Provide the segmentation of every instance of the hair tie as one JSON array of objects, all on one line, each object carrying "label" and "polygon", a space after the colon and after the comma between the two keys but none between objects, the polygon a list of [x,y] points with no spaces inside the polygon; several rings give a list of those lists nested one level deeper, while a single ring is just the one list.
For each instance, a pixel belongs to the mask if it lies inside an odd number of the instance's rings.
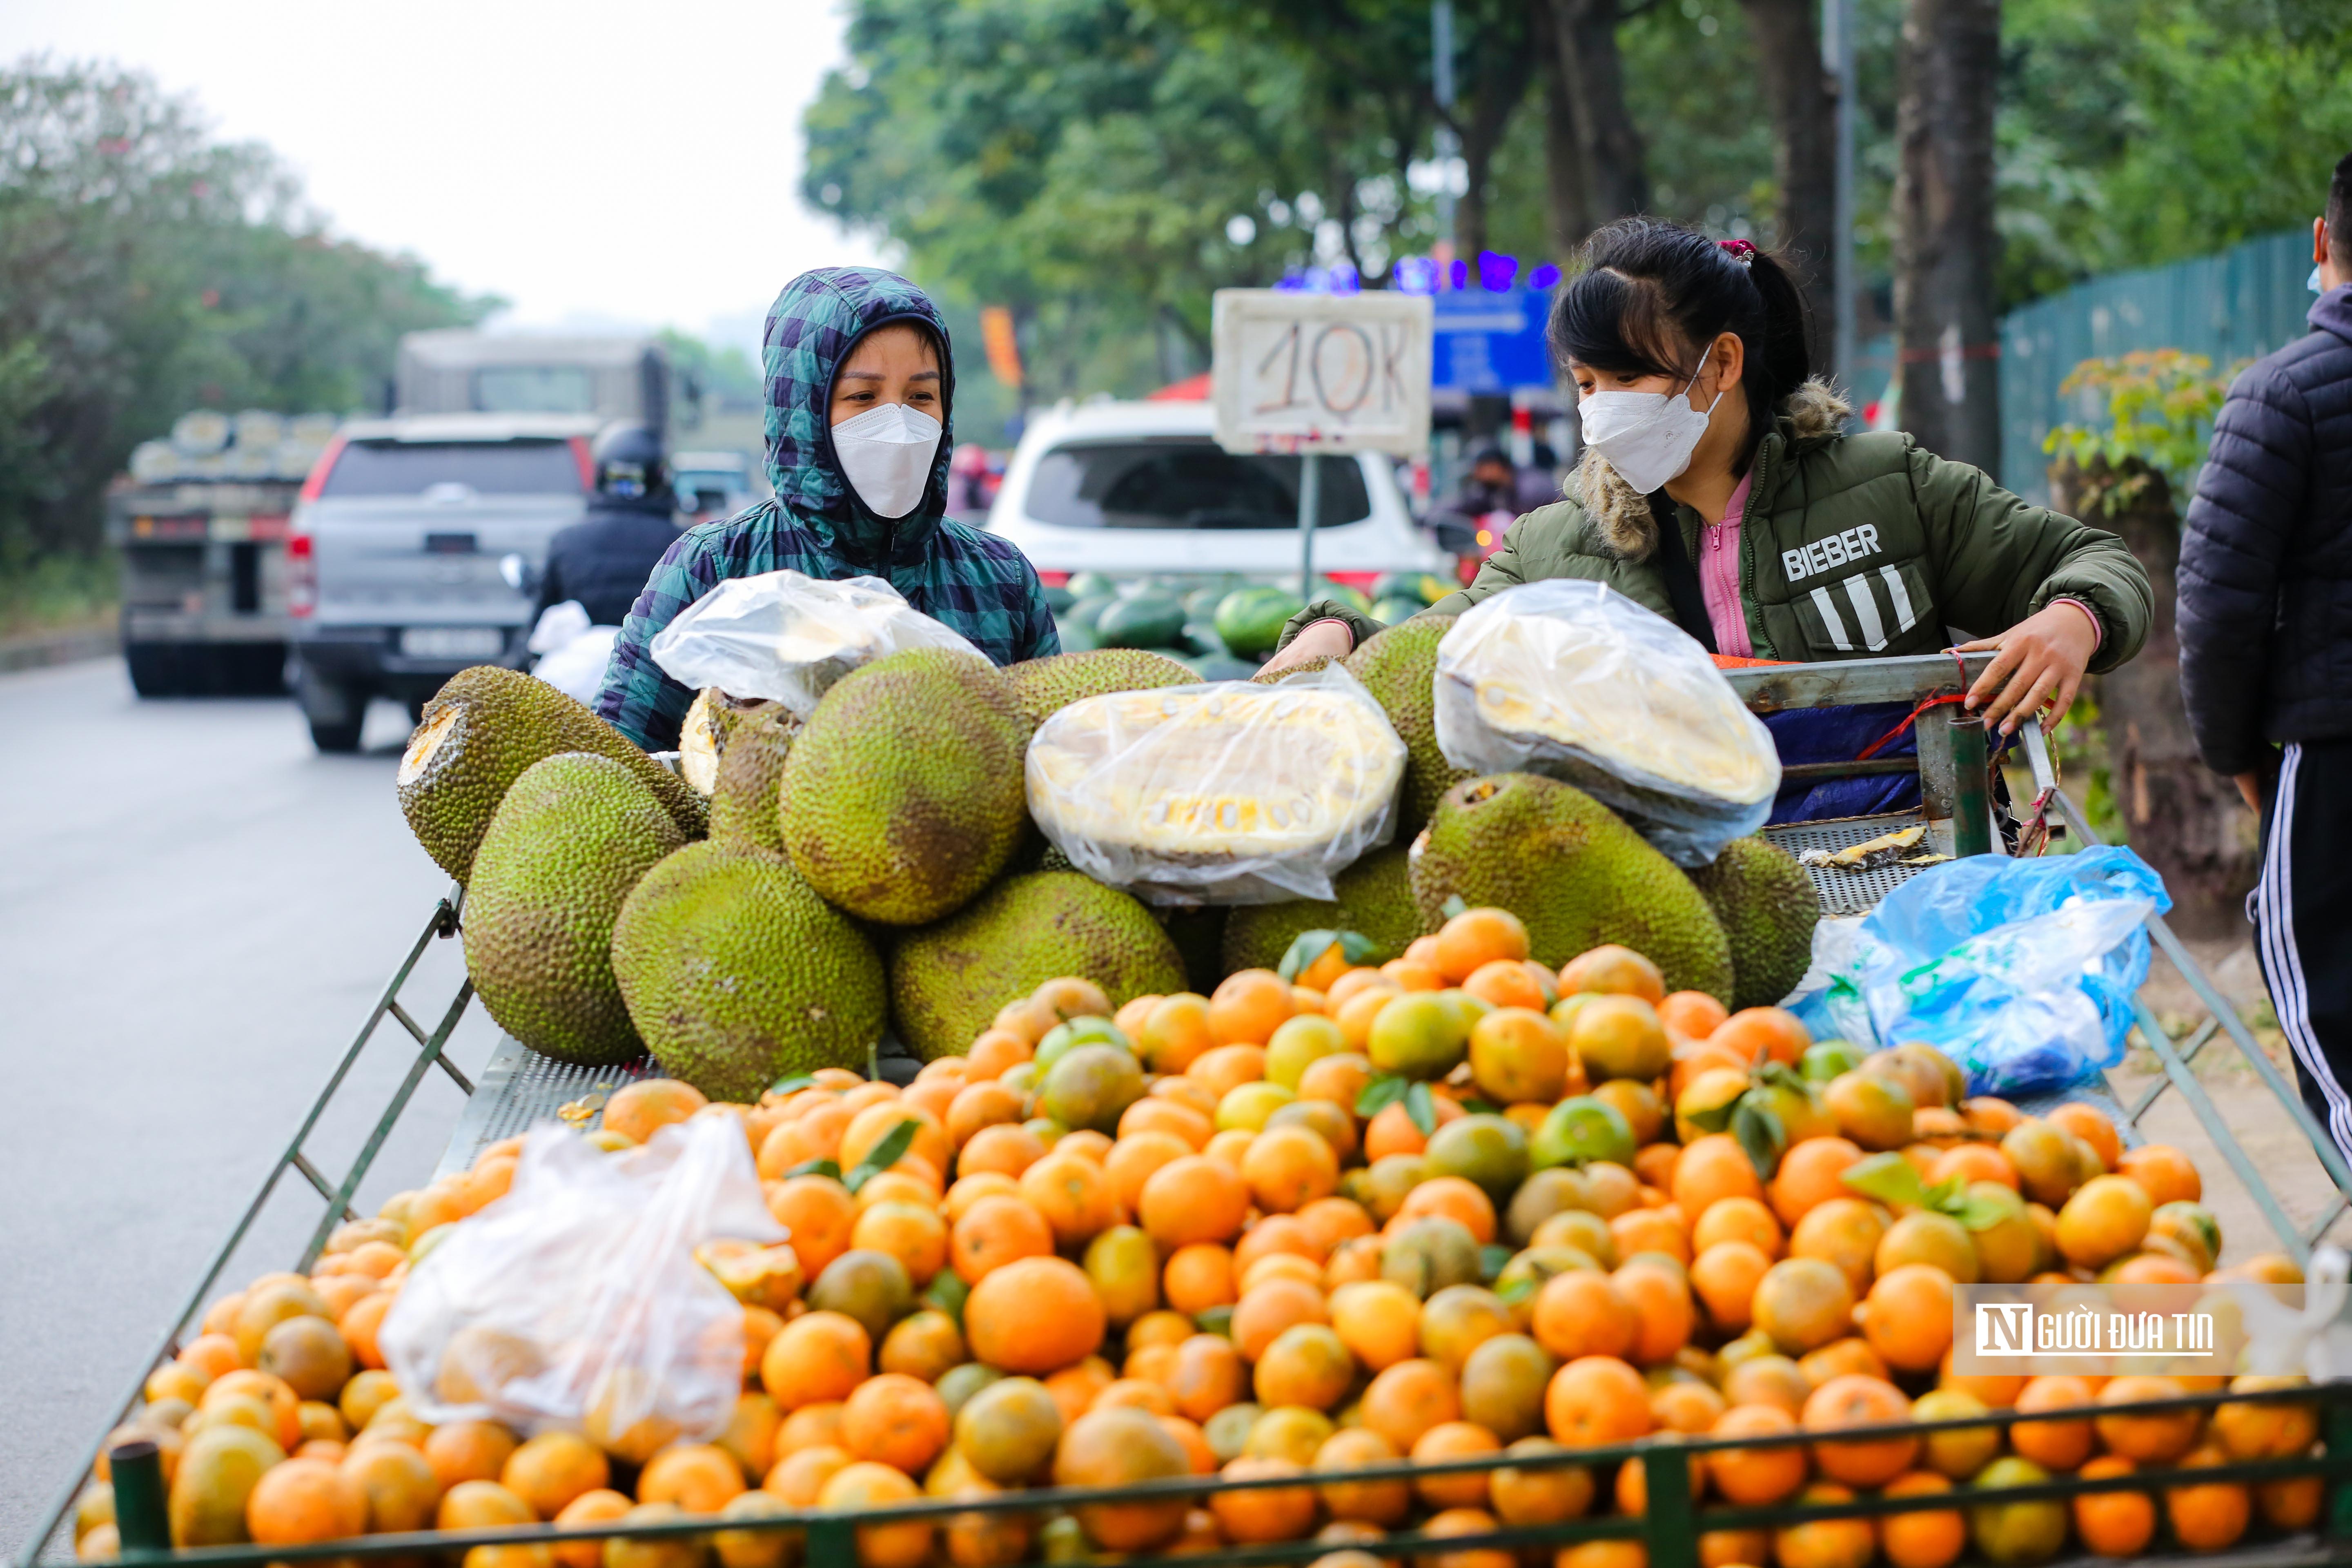
[{"label": "hair tie", "polygon": [[1747,239],[1734,238],[1718,241],[1717,245],[1743,267],[1749,266],[1758,253],[1755,246]]}]

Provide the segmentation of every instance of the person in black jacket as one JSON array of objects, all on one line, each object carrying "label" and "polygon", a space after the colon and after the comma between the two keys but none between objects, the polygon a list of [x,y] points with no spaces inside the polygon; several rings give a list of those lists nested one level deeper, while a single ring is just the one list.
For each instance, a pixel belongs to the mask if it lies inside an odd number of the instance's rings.
[{"label": "person in black jacket", "polygon": [[2261,821],[2261,872],[2250,910],[2257,928],[2258,953],[2281,1027],[2293,1046],[2305,1100],[2352,1161],[2352,155],[2335,167],[2325,216],[2314,224],[2316,301],[2308,313],[2311,333],[2252,366],[2235,381],[2221,409],[2185,524],[2178,575],[2177,621],[2184,704],[2202,761],[2232,779]]},{"label": "person in black jacket", "polygon": [[616,423],[601,431],[592,449],[596,490],[582,520],[560,531],[551,542],[537,613],[570,600],[581,604],[594,626],[618,626],[633,606],[655,566],[680,535],[662,438],[644,424]]}]

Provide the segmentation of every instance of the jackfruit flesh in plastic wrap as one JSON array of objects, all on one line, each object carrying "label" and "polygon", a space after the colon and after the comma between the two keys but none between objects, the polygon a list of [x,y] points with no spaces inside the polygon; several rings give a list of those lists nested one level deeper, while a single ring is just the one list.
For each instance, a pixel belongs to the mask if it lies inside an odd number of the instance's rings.
[{"label": "jackfruit flesh in plastic wrap", "polygon": [[1710,863],[1723,844],[1763,826],[1780,782],[1780,764],[1769,731],[1746,707],[1699,644],[1668,621],[1598,583],[1563,578],[1504,590],[1466,613],[1439,646],[1435,679],[1435,730],[1447,761],[1483,773],[1526,770],[1571,782],[1613,808],[1670,858],[1688,867]]},{"label": "jackfruit flesh in plastic wrap", "polygon": [[1330,878],[1391,837],[1406,751],[1377,702],[1342,668],[1332,667],[1273,685],[1222,682],[1108,694],[1074,702],[1046,719],[1029,743],[1025,776],[1030,814],[1048,837],[1086,875],[1161,905],[1243,904],[1332,897]]}]

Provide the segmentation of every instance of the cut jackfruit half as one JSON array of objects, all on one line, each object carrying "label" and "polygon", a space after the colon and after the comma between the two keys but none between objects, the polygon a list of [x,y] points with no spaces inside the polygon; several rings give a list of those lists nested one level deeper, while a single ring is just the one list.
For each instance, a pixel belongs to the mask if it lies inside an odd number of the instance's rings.
[{"label": "cut jackfruit half", "polygon": [[714,686],[701,689],[681,724],[678,772],[688,784],[707,799],[715,793],[720,766],[729,741],[739,724],[752,714],[775,704],[765,700],[732,698]]},{"label": "cut jackfruit half", "polygon": [[1223,682],[1097,696],[1066,706],[1039,727],[1027,752],[1026,783],[1031,816],[1076,867],[1099,880],[1160,903],[1248,903],[1331,897],[1329,877],[1391,837],[1406,752],[1378,705],[1344,669],[1328,668],[1273,686]]}]

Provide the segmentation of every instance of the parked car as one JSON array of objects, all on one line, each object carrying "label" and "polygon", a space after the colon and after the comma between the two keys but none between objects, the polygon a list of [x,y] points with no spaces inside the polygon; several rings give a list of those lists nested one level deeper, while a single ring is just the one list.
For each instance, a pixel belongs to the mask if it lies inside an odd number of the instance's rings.
[{"label": "parked car", "polygon": [[521,664],[534,606],[532,593],[552,534],[580,516],[591,481],[590,439],[602,422],[596,416],[474,414],[358,421],[345,425],[302,489],[288,542],[297,698],[320,752],[356,750],[367,702],[380,694],[417,709],[454,672],[479,663]]},{"label": "parked car", "polygon": [[673,489],[677,497],[677,510],[688,525],[730,517],[755,500],[750,462],[740,451],[677,451],[670,459]]},{"label": "parked car", "polygon": [[[1272,580],[1296,579],[1300,566],[1298,512],[1301,458],[1230,454],[1214,444],[1213,410],[1204,403],[1146,402],[1062,406],[1034,416],[1012,459],[986,526],[1019,546],[1050,584],[1082,570],[1117,576],[1238,574]],[[1454,560],[1412,520],[1387,457],[1366,454],[1327,457],[1320,460],[1313,564],[1318,574],[1362,587],[1383,573],[1453,573]]]}]

